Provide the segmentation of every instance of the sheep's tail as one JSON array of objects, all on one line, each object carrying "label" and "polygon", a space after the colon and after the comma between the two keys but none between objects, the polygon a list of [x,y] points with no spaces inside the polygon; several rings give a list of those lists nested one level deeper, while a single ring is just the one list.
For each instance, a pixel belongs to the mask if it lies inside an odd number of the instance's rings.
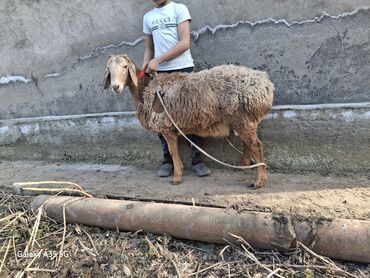
[{"label": "sheep's tail", "polygon": [[[265,88],[266,89],[265,96],[265,100],[259,109],[260,115],[259,119],[258,123],[259,122],[267,118],[267,116],[272,110],[272,106],[274,97],[274,93],[275,89],[273,83],[268,79],[268,83]],[[267,78],[269,77],[268,76],[266,72]]]}]

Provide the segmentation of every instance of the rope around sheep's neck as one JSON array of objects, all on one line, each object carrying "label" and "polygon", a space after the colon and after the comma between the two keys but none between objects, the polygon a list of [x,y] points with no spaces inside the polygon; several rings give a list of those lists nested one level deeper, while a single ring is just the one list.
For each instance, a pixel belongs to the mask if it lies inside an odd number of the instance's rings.
[{"label": "rope around sheep's neck", "polygon": [[154,77],[155,87],[155,91],[163,107],[166,114],[169,118],[172,123],[178,131],[188,142],[202,153],[208,157],[221,165],[237,169],[252,169],[260,166],[264,166],[266,167],[268,166],[264,163],[258,163],[254,165],[246,166],[237,166],[225,163],[215,158],[210,155],[197,145],[188,138],[182,131],[175,122],[169,113],[165,105],[159,90],[158,90],[157,86],[156,77],[157,73],[155,73]]}]

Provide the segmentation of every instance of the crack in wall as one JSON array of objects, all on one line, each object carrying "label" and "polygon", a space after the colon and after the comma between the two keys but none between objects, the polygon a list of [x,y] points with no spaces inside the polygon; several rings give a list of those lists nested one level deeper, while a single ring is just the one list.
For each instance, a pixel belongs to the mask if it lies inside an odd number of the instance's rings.
[{"label": "crack in wall", "polygon": [[141,42],[145,40],[145,37],[141,37],[132,42],[129,42],[123,41],[117,45],[112,44],[107,46],[97,47],[91,54],[81,57],[79,57],[77,62],[75,64],[79,62],[96,56],[99,55],[104,52],[108,49],[113,48],[119,48],[125,45],[128,46],[134,47],[140,43]]},{"label": "crack in wall", "polygon": [[52,73],[45,75],[44,78],[56,78],[62,76],[58,73]]},{"label": "crack in wall", "polygon": [[220,24],[214,27],[207,25],[201,28],[196,31],[192,31],[192,35],[195,41],[200,37],[198,36],[205,34],[206,32],[210,32],[213,34],[220,30],[230,29],[234,29],[241,25],[249,25],[250,27],[254,27],[258,25],[264,25],[272,23],[278,25],[284,25],[288,27],[303,25],[308,24],[319,23],[323,20],[327,18],[336,20],[339,19],[355,15],[361,11],[366,11],[370,10],[370,7],[359,7],[353,11],[344,13],[337,15],[331,15],[324,11],[323,10],[321,16],[317,16],[311,19],[307,19],[298,21],[292,21],[290,22],[285,19],[278,19],[270,18],[257,21],[253,22],[246,20],[242,20],[237,22],[237,23],[225,25],[224,24]]},{"label": "crack in wall", "polygon": [[[280,19],[268,18],[253,22],[252,21],[244,20],[239,21],[233,24],[227,24],[229,25],[221,24],[217,25],[214,27],[207,25],[196,30],[191,32],[192,37],[194,40],[198,40],[200,36],[207,32],[211,32],[213,34],[220,30],[230,29],[234,29],[241,25],[248,25],[252,27],[259,25],[265,25],[273,23],[279,25],[284,25],[290,28],[291,27],[296,25],[300,25],[316,23],[320,23],[323,19],[327,18],[334,19],[339,19],[355,15],[361,11],[365,11],[370,10],[370,7],[359,7],[354,10],[350,12],[342,13],[338,15],[331,15],[323,10],[321,16],[317,16],[311,19],[306,19],[298,21],[289,21],[285,19]],[[108,49],[113,48],[118,48],[125,45],[134,47],[141,42],[145,40],[145,37],[141,37],[132,42],[124,41],[116,45],[113,44],[96,48],[93,52],[88,55],[78,58],[77,63],[96,56],[104,52]]]},{"label": "crack in wall", "polygon": [[[298,26],[308,24],[320,23],[323,20],[327,18],[336,20],[355,15],[356,14],[362,11],[366,11],[370,10],[370,7],[359,7],[354,10],[350,12],[347,12],[336,15],[332,15],[322,10],[322,14],[311,19],[307,19],[296,21],[289,21],[283,18],[281,19],[268,18],[253,22],[248,20],[242,20],[237,22],[233,24],[220,24],[213,27],[207,25],[196,30],[191,32],[192,37],[194,40],[198,40],[200,36],[208,32],[214,35],[217,31],[222,30],[234,29],[241,25],[246,25],[253,27],[260,25],[265,25],[272,24],[281,25],[285,26],[289,28],[293,26]],[[123,46],[127,46],[136,47],[140,43],[145,40],[145,37],[140,37],[135,40],[131,42],[127,41],[123,41],[118,44],[112,44],[95,48],[90,54],[80,57],[73,63],[72,68],[77,64],[81,62],[97,56],[105,52],[106,50],[114,48],[115,49],[119,48]],[[4,77],[0,77],[0,85],[7,85],[13,82],[19,82],[28,83],[32,81],[21,76],[11,76],[7,75]],[[44,78],[56,78],[61,76],[62,74],[54,72],[54,73],[45,74]]]},{"label": "crack in wall", "polygon": [[25,77],[21,76],[17,76],[5,75],[7,76],[0,77],[0,85],[7,85],[11,83],[21,82],[22,83],[27,83],[31,82],[31,79],[26,79]]}]

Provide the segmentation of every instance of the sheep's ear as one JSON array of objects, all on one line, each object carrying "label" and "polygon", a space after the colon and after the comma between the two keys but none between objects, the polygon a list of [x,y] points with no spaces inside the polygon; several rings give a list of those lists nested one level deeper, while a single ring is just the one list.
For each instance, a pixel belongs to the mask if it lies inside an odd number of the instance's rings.
[{"label": "sheep's ear", "polygon": [[125,55],[121,55],[128,63],[129,69],[129,73],[132,81],[135,86],[138,86],[138,82],[136,72],[136,67],[134,63],[132,61],[128,56],[129,55],[123,54]]},{"label": "sheep's ear", "polygon": [[110,85],[111,81],[111,78],[109,69],[107,67],[105,74],[105,76],[103,84],[104,89],[108,89]]},{"label": "sheep's ear", "polygon": [[132,81],[135,86],[138,86],[138,81],[136,73],[135,65],[132,63],[130,63],[129,68],[129,73]]}]

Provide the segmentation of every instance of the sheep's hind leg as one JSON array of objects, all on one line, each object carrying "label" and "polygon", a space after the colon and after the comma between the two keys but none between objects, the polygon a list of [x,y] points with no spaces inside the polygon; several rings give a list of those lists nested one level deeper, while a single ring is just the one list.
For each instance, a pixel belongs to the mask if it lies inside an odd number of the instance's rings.
[{"label": "sheep's hind leg", "polygon": [[182,179],[183,173],[183,164],[180,156],[178,142],[178,138],[176,135],[172,134],[163,134],[163,135],[166,140],[169,147],[170,154],[171,154],[174,166],[174,174],[172,182],[172,184],[176,185],[180,183]]},{"label": "sheep's hind leg", "polygon": [[[243,157],[247,158],[246,153],[247,153],[252,156],[256,163],[264,163],[263,146],[262,142],[258,139],[256,132],[247,132],[246,134],[240,135],[241,139],[243,140],[245,144],[245,148],[244,152]],[[265,185],[267,181],[267,174],[266,167],[264,166],[260,166],[258,167],[257,168],[257,175],[256,179],[253,184],[254,189],[260,188],[261,187]]]}]

